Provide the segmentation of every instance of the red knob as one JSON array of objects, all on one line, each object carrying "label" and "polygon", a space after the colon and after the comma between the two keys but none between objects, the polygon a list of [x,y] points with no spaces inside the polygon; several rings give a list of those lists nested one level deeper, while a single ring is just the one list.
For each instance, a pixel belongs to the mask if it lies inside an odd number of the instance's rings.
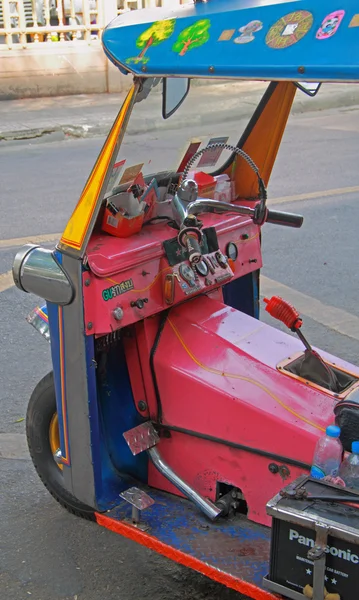
[{"label": "red knob", "polygon": [[300,328],[302,324],[302,320],[297,310],[288,302],[284,300],[278,296],[274,296],[270,299],[264,298],[264,302],[266,303],[266,310],[271,316],[284,323],[291,330]]}]

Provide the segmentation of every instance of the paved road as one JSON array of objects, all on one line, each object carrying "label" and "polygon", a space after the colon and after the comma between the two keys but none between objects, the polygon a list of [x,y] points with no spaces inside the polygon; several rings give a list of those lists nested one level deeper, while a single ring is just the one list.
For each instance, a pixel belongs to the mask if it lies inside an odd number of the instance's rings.
[{"label": "paved road", "polygon": [[[185,598],[235,600],[239,595],[209,582],[205,579],[91,524],[77,520],[58,507],[39,482],[29,461],[24,443],[24,418],[28,398],[35,384],[50,369],[49,346],[24,322],[24,317],[36,302],[34,298],[18,292],[7,275],[16,249],[10,239],[61,232],[102,143],[101,138],[76,141],[13,145],[0,148],[1,180],[0,205],[0,295],[1,327],[0,450],[5,458],[0,459],[0,597],[9,600],[21,600],[31,597],[37,600],[128,600],[138,597],[159,600]],[[273,207],[305,214],[305,225],[299,231],[266,225],[264,229],[263,248],[265,262],[263,290],[277,290],[299,306],[305,317],[305,330],[310,342],[359,365],[358,241],[356,228],[359,221],[359,181],[357,161],[359,126],[359,111],[347,110],[340,113],[324,112],[293,117],[284,140],[269,191]],[[175,152],[181,131],[166,139],[166,152]],[[137,138],[132,138],[132,156],[149,146]],[[212,132],[227,134],[223,128]]]}]

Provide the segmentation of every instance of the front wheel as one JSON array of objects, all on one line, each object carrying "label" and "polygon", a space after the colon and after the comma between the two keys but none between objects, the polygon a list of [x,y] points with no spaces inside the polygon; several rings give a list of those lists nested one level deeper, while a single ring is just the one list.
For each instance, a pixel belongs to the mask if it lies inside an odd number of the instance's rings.
[{"label": "front wheel", "polygon": [[55,392],[53,372],[49,372],[38,384],[31,395],[27,411],[26,422],[26,430],[28,446],[33,463],[40,478],[53,497],[72,514],[90,520],[94,520],[94,510],[76,499],[73,495],[68,492],[64,486],[63,467],[56,462],[54,456],[60,445]]}]

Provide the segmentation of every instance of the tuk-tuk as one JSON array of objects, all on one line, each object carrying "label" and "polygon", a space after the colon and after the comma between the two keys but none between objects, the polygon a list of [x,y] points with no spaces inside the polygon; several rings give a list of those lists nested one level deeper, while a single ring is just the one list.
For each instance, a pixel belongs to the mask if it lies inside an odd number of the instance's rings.
[{"label": "tuk-tuk", "polygon": [[[301,228],[302,216],[269,209],[267,203],[267,187],[296,92],[315,96],[322,82],[357,82],[359,78],[359,10],[355,0],[345,0],[341,4],[276,0],[209,0],[170,9],[139,10],[118,16],[104,31],[102,39],[105,54],[133,82],[61,238],[54,251],[29,244],[17,253],[13,268],[14,281],[21,290],[44,298],[46,305],[35,309],[27,319],[51,343],[53,370],[36,387],[29,402],[26,427],[30,453],[37,472],[50,493],[66,509],[152,549],[256,600],[273,600],[279,595],[296,600],[356,600],[359,581],[359,490],[343,487],[336,479],[310,476],[315,445],[330,424],[337,424],[345,453],[359,436],[359,368],[329,354],[313,349],[302,333],[302,319],[294,307],[280,297],[266,298],[263,307],[291,331],[287,333],[259,320],[262,225]],[[206,84],[218,79],[235,86],[237,80],[268,81],[268,87],[242,135],[236,130],[234,120],[217,125],[206,113]],[[169,125],[184,111],[194,135],[176,160],[167,142],[173,131]],[[152,100],[157,109],[151,122],[144,118],[141,141],[131,135],[131,116]],[[194,90],[198,101],[190,103]]]}]

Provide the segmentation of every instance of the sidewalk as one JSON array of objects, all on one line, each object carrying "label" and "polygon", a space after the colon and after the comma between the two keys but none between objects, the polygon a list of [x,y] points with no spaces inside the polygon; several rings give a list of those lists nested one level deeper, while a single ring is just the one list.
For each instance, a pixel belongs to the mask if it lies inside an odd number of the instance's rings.
[{"label": "sidewalk", "polygon": [[[58,97],[4,101],[0,101],[0,143],[12,140],[32,139],[56,133],[59,140],[68,137],[90,137],[107,134],[123,101],[125,94],[95,94]],[[178,113],[171,119],[164,121],[161,115],[159,94],[161,90],[159,85],[137,108],[130,121],[127,133],[134,134],[148,132],[164,128],[169,129],[202,125],[216,121],[217,123],[247,118],[251,116],[268,84],[260,82],[227,82],[206,86],[205,97],[203,85],[193,86],[188,97]],[[293,113],[298,113],[345,107],[359,106],[359,84],[324,84],[315,98],[310,98],[298,90],[293,107]]]}]

